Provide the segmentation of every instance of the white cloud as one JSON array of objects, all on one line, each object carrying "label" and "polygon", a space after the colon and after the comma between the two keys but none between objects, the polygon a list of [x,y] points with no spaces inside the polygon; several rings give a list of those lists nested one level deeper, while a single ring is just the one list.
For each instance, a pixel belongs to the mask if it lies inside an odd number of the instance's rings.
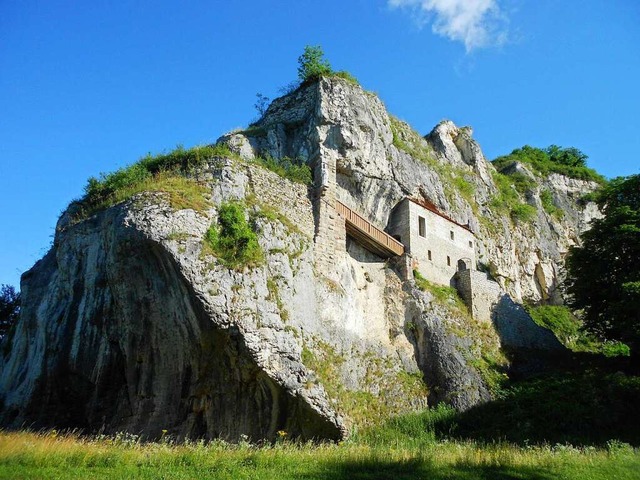
[{"label": "white cloud", "polygon": [[388,5],[394,8],[405,8],[412,11],[420,25],[431,22],[433,32],[454,41],[460,41],[464,43],[467,52],[480,48],[504,43],[506,39],[506,19],[501,12],[496,0],[388,0]]}]

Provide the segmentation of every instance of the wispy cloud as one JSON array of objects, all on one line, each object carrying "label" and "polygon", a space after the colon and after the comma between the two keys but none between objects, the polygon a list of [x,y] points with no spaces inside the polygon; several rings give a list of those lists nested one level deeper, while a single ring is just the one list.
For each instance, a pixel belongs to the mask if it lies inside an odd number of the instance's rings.
[{"label": "wispy cloud", "polygon": [[479,48],[503,44],[507,39],[506,25],[507,19],[500,9],[497,0],[387,0],[390,7],[410,10],[419,24],[431,23],[433,32],[454,41],[460,41],[464,43],[467,52]]}]

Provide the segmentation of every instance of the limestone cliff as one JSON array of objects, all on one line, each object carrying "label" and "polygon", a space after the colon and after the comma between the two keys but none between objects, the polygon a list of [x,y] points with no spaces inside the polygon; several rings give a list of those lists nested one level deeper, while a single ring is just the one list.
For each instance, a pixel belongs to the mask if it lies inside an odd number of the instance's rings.
[{"label": "limestone cliff", "polygon": [[[515,224],[491,207],[496,192],[495,171],[467,130],[444,121],[423,139],[388,114],[378,98],[341,79],[321,79],[273,102],[262,119],[250,128],[221,138],[240,157],[212,158],[197,177],[207,185],[212,206],[205,212],[172,209],[164,194],[143,194],[75,223],[73,204],[60,219],[51,251],[22,277],[23,310],[0,363],[0,420],[4,426],[67,426],[112,432],[124,430],[155,437],[165,430],[178,437],[274,439],[280,430],[305,438],[341,438],[351,427],[444,400],[462,410],[491,397],[480,361],[488,349],[499,355],[499,337],[489,324],[481,324],[432,293],[418,290],[401,262],[379,258],[345,235],[343,222],[326,209],[328,192],[384,229],[396,204],[407,196],[426,198],[453,219],[475,230],[478,255],[514,299],[557,300],[564,254],[597,211],[592,205],[579,206],[579,197],[594,186],[553,174],[536,188],[550,191],[557,206],[566,212],[560,220],[545,212],[537,193],[526,199],[538,212],[532,223]],[[216,219],[221,204],[242,199],[266,257],[263,264],[242,269],[227,268],[203,247],[205,231]],[[297,158],[313,166],[315,184],[309,187],[286,180],[252,162],[256,156]]]},{"label": "limestone cliff", "polygon": [[[275,101],[254,129],[224,138],[246,158],[267,154],[277,158],[288,157],[314,161],[319,157],[336,159],[338,198],[364,212],[382,226],[388,225],[391,210],[404,196],[425,197],[454,219],[464,224],[468,223],[477,235],[480,261],[491,266],[496,279],[515,299],[537,301],[551,297],[559,300],[556,289],[562,278],[562,264],[569,247],[577,243],[579,235],[599,213],[594,203],[580,204],[581,196],[596,188],[597,184],[553,174],[541,180],[523,201],[536,208],[537,213],[532,222],[513,223],[510,218],[492,207],[492,198],[500,191],[494,179],[497,172],[491,163],[487,162],[469,127],[459,128],[449,121],[442,122],[422,139],[406,124],[390,116],[382,103],[376,96],[346,82],[325,79]],[[554,203],[565,215],[559,219],[545,212],[540,197],[542,191],[550,192]],[[524,165],[518,165],[522,173],[537,181]]]}]

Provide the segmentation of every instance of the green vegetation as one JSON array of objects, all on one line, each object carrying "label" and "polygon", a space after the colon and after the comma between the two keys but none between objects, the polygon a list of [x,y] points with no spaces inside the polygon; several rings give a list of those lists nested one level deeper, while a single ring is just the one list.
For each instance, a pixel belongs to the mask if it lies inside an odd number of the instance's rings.
[{"label": "green vegetation", "polygon": [[510,214],[512,219],[516,221],[525,222],[525,223],[530,222],[536,217],[537,213],[536,208],[528,204],[518,204],[512,207]]},{"label": "green vegetation", "polygon": [[[497,399],[459,414],[446,405],[388,419],[384,414],[390,410],[384,393],[333,391],[344,357],[329,346],[321,344],[303,348],[302,356],[305,364],[312,365],[331,398],[338,398],[365,418],[364,424],[347,440],[337,443],[301,443],[288,439],[287,432],[281,432],[275,442],[252,445],[245,441],[232,445],[221,440],[176,442],[167,434],[157,443],[145,443],[136,435],[81,437],[77,433],[39,432],[0,432],[0,478],[14,479],[41,478],[81,479],[88,478],[175,478],[346,479],[361,478],[446,479],[467,480],[476,478],[549,480],[554,478],[573,479],[635,479],[640,468],[640,419],[635,411],[640,399],[640,378],[623,373],[630,365],[627,358],[606,359],[600,355],[574,354],[552,359],[555,371],[507,385]],[[367,376],[384,386],[385,359],[379,359],[370,366]],[[405,373],[398,381],[412,384],[420,378]],[[377,355],[363,353],[364,362],[376,359]]]},{"label": "green vegetation", "polygon": [[569,358],[556,358],[555,362],[563,362],[570,367],[565,371],[559,371],[514,383],[504,391],[500,398],[486,404],[477,406],[453,419],[438,426],[440,432],[449,432],[451,437],[458,439],[472,439],[485,442],[506,441],[524,445],[551,443],[598,446],[602,447],[612,442],[640,445],[640,420],[635,413],[636,406],[640,400],[640,377],[627,375],[617,370],[620,366],[619,359],[613,359],[611,366],[604,368],[597,365],[603,363],[599,356],[579,353],[586,358],[580,359],[586,366],[576,368],[576,361]]},{"label": "green vegetation", "polygon": [[[500,396],[508,379],[506,372],[509,363],[500,347],[499,341],[491,324],[487,322],[480,322],[472,318],[471,314],[455,288],[434,284],[425,279],[418,270],[414,270],[413,275],[417,287],[432,294],[437,304],[446,308],[454,317],[464,319],[460,322],[447,324],[448,333],[471,342],[461,353],[478,372],[494,396]],[[415,325],[409,325],[410,330]]]},{"label": "green vegetation", "polygon": [[314,46],[306,45],[303,54],[298,59],[298,77],[301,82],[305,82],[318,79],[318,78],[332,74],[332,69],[328,60],[324,58],[324,53],[321,46]]},{"label": "green vegetation", "polygon": [[536,217],[537,213],[536,208],[526,203],[522,203],[521,195],[526,196],[532,187],[533,182],[529,178],[522,174],[518,173],[511,175],[507,175],[497,172],[493,172],[493,178],[494,182],[498,188],[498,192],[491,200],[490,206],[498,212],[507,215],[515,222],[517,221],[526,223],[531,221]]},{"label": "green vegetation", "polygon": [[[343,355],[333,346],[317,338],[306,336],[302,356],[303,364],[314,371],[330,398],[336,401],[334,406],[338,412],[344,415],[354,430],[379,424],[384,419],[389,418],[390,412],[410,411],[415,402],[427,399],[427,390],[421,374],[409,373],[397,366],[395,359],[381,358],[378,352],[353,350]],[[353,360],[355,356],[365,369],[364,378],[360,380],[361,389],[348,389],[342,379],[342,368],[345,362],[345,355],[349,355]]]},{"label": "green vegetation", "polygon": [[256,266],[264,261],[264,256],[255,232],[245,218],[245,206],[239,202],[230,202],[219,205],[218,220],[210,226],[205,235],[205,253],[213,253],[224,266],[236,269],[248,266]]},{"label": "green vegetation", "polygon": [[346,81],[351,84],[356,86],[360,85],[358,80],[350,73],[347,71],[342,70],[340,71],[333,72],[332,76],[340,78]]},{"label": "green vegetation", "polygon": [[583,323],[567,306],[544,305],[539,306],[528,306],[526,307],[533,320],[539,325],[552,331],[563,344],[574,352],[582,352],[601,353],[608,357],[621,356],[629,356],[629,348],[626,344],[615,341],[603,341],[583,329]]},{"label": "green vegetation", "polygon": [[578,318],[565,306],[541,305],[543,306],[527,307],[527,311],[535,322],[541,326],[551,330],[562,343],[570,347],[577,347],[581,334],[580,328],[582,324]]},{"label": "green vegetation", "polygon": [[[586,155],[574,148],[563,148],[553,145],[545,149],[541,149],[527,146],[514,150],[511,154],[499,157],[492,162],[498,171],[492,175],[498,191],[491,202],[491,207],[501,213],[508,215],[514,221],[526,223],[534,220],[538,214],[536,208],[522,200],[532,195],[536,187],[536,181],[527,174],[513,168],[516,163],[525,164],[534,175],[545,177],[551,173],[558,173],[573,178],[598,182],[601,186],[606,183],[605,179],[594,171],[586,166]],[[540,197],[543,209],[550,215],[559,219],[565,214],[555,205],[551,192],[547,190],[541,190]]]},{"label": "green vegetation", "polygon": [[592,220],[591,229],[581,234],[582,246],[571,248],[567,261],[567,284],[572,308],[583,311],[584,328],[601,339],[622,341],[629,346],[633,355],[640,355],[640,319],[638,307],[640,303],[640,174],[613,179],[598,195],[597,202],[604,214],[603,218]]},{"label": "green vegetation", "polygon": [[405,479],[462,480],[481,479],[502,480],[515,479],[548,480],[559,478],[586,480],[635,479],[640,468],[640,454],[627,444],[613,441],[601,448],[585,448],[564,444],[517,446],[504,443],[483,444],[471,441],[440,440],[439,427],[455,416],[449,409],[436,409],[426,414],[409,415],[388,422],[385,426],[368,430],[341,444],[301,444],[287,440],[284,431],[280,440],[272,444],[256,446],[243,442],[235,446],[221,441],[173,443],[169,437],[158,443],[143,443],[135,436],[119,435],[108,437],[85,438],[74,434],[11,432],[0,432],[0,479],[52,478],[59,479],[102,479],[127,478],[155,480],[159,478],[199,479],[203,478],[280,480],[291,479]]},{"label": "green vegetation", "polygon": [[187,232],[181,232],[175,231],[170,233],[167,237],[168,240],[179,242],[183,242],[192,236]]},{"label": "green vegetation", "polygon": [[393,137],[393,145],[416,159],[433,167],[437,166],[437,161],[433,156],[425,140],[406,123],[391,115],[389,115],[390,124]]},{"label": "green vegetation", "polygon": [[420,290],[431,293],[437,303],[447,308],[453,315],[461,315],[465,318],[469,319],[470,315],[466,305],[460,297],[456,289],[452,287],[434,284],[422,276],[422,275],[418,270],[414,269],[413,274],[416,285]]},{"label": "green vegetation", "polygon": [[521,148],[513,150],[509,155],[501,156],[497,158],[492,162],[498,171],[502,172],[510,167],[517,162],[530,166],[533,172],[542,176],[546,176],[551,173],[558,173],[573,178],[584,180],[593,181],[604,185],[607,181],[600,175],[592,169],[586,166],[586,162],[587,156],[579,150],[573,147],[565,148],[552,145],[544,149],[536,148],[527,145]]},{"label": "green vegetation", "polygon": [[203,211],[209,206],[204,196],[207,192],[206,188],[198,183],[192,178],[186,178],[192,176],[211,159],[217,157],[232,157],[231,152],[224,146],[199,146],[188,149],[180,147],[170,153],[153,156],[148,155],[131,165],[108,174],[102,173],[99,178],[91,177],[85,187],[85,196],[77,202],[79,210],[76,216],[79,219],[85,218],[96,212],[121,202],[140,192],[163,192],[169,194],[169,200],[172,207],[178,209],[191,208],[198,211]]},{"label": "green vegetation", "polygon": [[297,183],[307,185],[311,185],[313,182],[313,177],[311,169],[308,164],[304,163],[303,161],[292,159],[285,157],[281,159],[277,159],[270,157],[265,158],[257,157],[255,160],[256,163],[272,171],[282,177]]},{"label": "green vegetation", "polygon": [[331,66],[328,60],[324,57],[324,53],[321,46],[313,46],[307,45],[304,49],[303,53],[298,59],[298,75],[299,81],[303,84],[311,82],[323,77],[336,77],[341,78],[354,85],[359,85],[357,79],[347,71],[334,71]]},{"label": "green vegetation", "polygon": [[556,206],[554,202],[553,197],[550,191],[545,189],[540,192],[540,199],[544,210],[550,215],[558,219],[562,219],[564,215],[564,212]]}]

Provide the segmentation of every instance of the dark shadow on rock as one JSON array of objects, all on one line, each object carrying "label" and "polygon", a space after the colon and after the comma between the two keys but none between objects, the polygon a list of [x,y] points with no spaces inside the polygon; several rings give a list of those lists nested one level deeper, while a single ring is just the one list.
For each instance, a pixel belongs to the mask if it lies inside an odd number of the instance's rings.
[{"label": "dark shadow on rock", "polygon": [[509,295],[505,294],[500,299],[494,308],[493,315],[493,322],[500,339],[503,348],[520,349],[520,348],[536,350],[559,351],[567,350],[551,331],[536,324],[531,317],[523,307],[513,301]]},{"label": "dark shadow on rock", "polygon": [[414,349],[416,361],[430,390],[429,405],[444,403],[460,411],[466,410],[477,404],[490,400],[490,394],[484,382],[477,371],[469,362],[463,353],[470,350],[472,343],[471,339],[458,336],[447,328],[446,310],[425,307],[430,303],[429,295],[414,288],[407,282],[404,286],[405,291],[412,296],[405,304],[405,332]]}]

